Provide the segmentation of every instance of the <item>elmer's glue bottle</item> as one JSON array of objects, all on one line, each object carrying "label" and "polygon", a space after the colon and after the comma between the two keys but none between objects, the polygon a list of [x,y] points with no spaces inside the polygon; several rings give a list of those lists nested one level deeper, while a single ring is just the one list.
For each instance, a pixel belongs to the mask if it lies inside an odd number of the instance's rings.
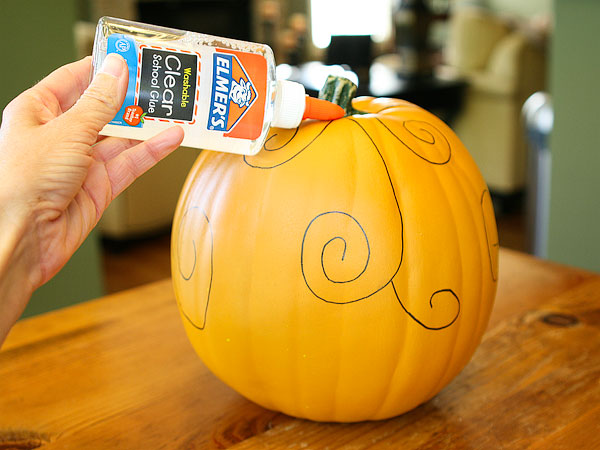
[{"label": "elmer's glue bottle", "polygon": [[274,57],[271,49],[266,45],[143,24],[104,16],[98,23],[93,53],[94,75],[108,53],[118,53],[126,60],[129,71],[129,81],[125,100],[113,120],[103,128],[100,134],[144,140],[175,124],[180,125],[185,130],[184,146],[249,155],[256,154],[261,149],[270,127],[295,128],[303,118],[329,120],[342,117],[345,111],[337,105],[306,96],[302,85],[289,81],[276,81]]}]

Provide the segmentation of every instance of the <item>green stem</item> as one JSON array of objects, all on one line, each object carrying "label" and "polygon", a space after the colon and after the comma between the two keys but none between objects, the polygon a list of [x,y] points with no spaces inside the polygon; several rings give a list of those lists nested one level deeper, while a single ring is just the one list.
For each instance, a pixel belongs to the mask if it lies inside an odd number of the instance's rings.
[{"label": "green stem", "polygon": [[342,107],[346,112],[346,116],[361,113],[352,107],[352,99],[356,96],[357,87],[353,82],[343,77],[337,76],[329,75],[323,87],[319,93],[318,98],[332,102]]}]

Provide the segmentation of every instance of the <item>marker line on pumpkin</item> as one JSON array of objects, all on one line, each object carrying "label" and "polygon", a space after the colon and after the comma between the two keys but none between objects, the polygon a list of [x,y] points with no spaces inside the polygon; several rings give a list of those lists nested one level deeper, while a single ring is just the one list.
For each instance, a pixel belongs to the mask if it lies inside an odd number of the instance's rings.
[{"label": "marker line on pumpkin", "polygon": [[[194,327],[199,330],[204,330],[207,320],[208,309],[212,287],[214,267],[214,237],[212,227],[209,218],[204,210],[197,206],[194,206],[187,209],[183,215],[180,224],[178,236],[179,238],[177,243],[178,247],[182,244],[181,239],[181,227],[184,222],[184,218],[193,210],[197,210],[201,211],[207,224],[210,235],[210,275],[203,316],[201,325],[197,324],[188,314],[182,304],[180,304],[181,311],[186,320]],[[194,259],[190,273],[186,277],[181,268],[181,256],[183,252],[179,249],[178,254],[178,269],[181,276],[185,281],[190,281],[195,272],[197,259],[196,252],[197,252],[195,240],[192,240]]]},{"label": "marker line on pumpkin", "polygon": [[[360,228],[366,240],[368,249],[368,256],[365,266],[359,275],[350,280],[344,281],[337,281],[337,283],[343,283],[355,281],[366,271],[371,254],[368,236],[356,218],[345,212],[339,211],[330,211],[322,213],[313,218],[305,231],[302,242],[300,265],[305,283],[311,292],[318,298],[328,303],[335,304],[344,304],[353,303],[370,297],[383,289],[391,283],[394,294],[400,305],[410,318],[424,328],[433,331],[441,330],[450,326],[456,321],[460,313],[460,300],[453,290],[449,289],[442,289],[434,292],[431,296],[429,302],[431,308],[433,309],[433,301],[436,296],[443,293],[448,293],[456,299],[458,306],[456,315],[448,323],[438,327],[427,325],[408,310],[401,300],[398,294],[393,280],[397,274],[401,266],[404,252],[404,230],[402,214],[389,170],[381,152],[377,145],[366,129],[356,119],[348,119],[355,123],[366,135],[379,155],[381,159],[387,175],[397,207],[399,214],[402,231],[401,237],[402,245],[400,262],[396,270],[390,279],[379,288],[367,295],[356,299],[343,301],[327,299],[317,294],[308,282],[305,270],[304,258],[306,238],[310,228],[317,219],[329,214],[343,214],[353,219]],[[328,280],[335,283],[326,273],[324,261],[324,255],[325,249],[330,243],[336,239],[342,239],[346,246],[346,241],[341,236],[337,236],[326,242],[321,252],[321,265],[323,273]],[[429,142],[414,134],[409,129],[405,127],[409,133],[413,134],[416,138],[429,143],[435,143],[435,136],[427,131],[431,137],[433,142]]]},{"label": "marker line on pumpkin", "polygon": [[[364,272],[367,268],[370,257],[370,251],[369,242],[364,231],[358,222],[357,223],[364,234],[368,249],[368,255],[363,269],[357,276],[352,279],[348,280],[334,280],[329,277],[325,268],[324,258],[324,254],[327,247],[332,241],[339,239],[343,241],[344,245],[344,249],[342,254],[341,261],[343,262],[345,258],[347,247],[347,243],[345,239],[341,236],[337,236],[329,240],[323,247],[321,254],[321,266],[326,277],[330,281],[334,283],[344,283],[353,281],[360,277]],[[351,215],[350,217],[355,220]]]},{"label": "marker line on pumpkin", "polygon": [[403,257],[404,239],[404,228],[402,214],[394,186],[390,172],[386,162],[379,148],[373,139],[364,127],[355,119],[350,119],[350,121],[355,123],[366,135],[369,139],[373,145],[379,156],[383,164],[392,192],[398,211],[400,218],[402,231],[402,252],[400,260],[401,265]]},{"label": "marker line on pumpkin", "polygon": [[497,281],[497,273],[494,272],[494,265],[493,261],[491,247],[499,247],[499,243],[497,240],[491,244],[488,229],[486,215],[486,210],[484,206],[484,202],[487,197],[490,203],[492,202],[489,191],[485,189],[482,194],[480,202],[482,210],[484,228],[486,237],[487,246],[490,265],[491,274],[493,281]]},{"label": "marker line on pumpkin", "polygon": [[300,259],[300,266],[305,283],[314,296],[327,303],[334,304],[344,304],[353,303],[370,297],[387,286],[391,280],[387,281],[381,286],[374,291],[363,297],[347,300],[335,300],[325,298],[317,293],[311,286],[308,280],[304,262],[305,256],[305,245],[307,241],[307,235],[316,220],[331,214],[340,214],[351,218],[358,226],[362,232],[366,242],[367,250],[367,256],[365,264],[361,272],[353,278],[348,280],[334,280],[329,277],[326,270],[323,256],[326,248],[333,240],[342,238],[339,236],[334,237],[324,244],[321,253],[321,267],[324,275],[328,281],[338,284],[354,282],[363,275],[367,268],[370,260],[371,254],[370,246],[368,238],[364,229],[356,219],[348,213],[340,211],[328,211],[320,214],[313,218],[306,229],[302,241]]},{"label": "marker line on pumpkin", "polygon": [[[337,300],[327,299],[317,294],[308,281],[305,270],[304,257],[306,240],[309,230],[316,220],[328,214],[342,214],[352,219],[360,228],[367,242],[368,254],[365,266],[359,275],[353,279],[344,282],[356,281],[366,270],[371,256],[369,240],[367,235],[359,221],[348,213],[341,211],[330,211],[322,213],[313,218],[305,231],[302,242],[300,264],[305,283],[311,292],[318,298],[328,303],[337,304],[345,304],[352,303],[369,298],[386,287],[391,282],[398,272],[402,264],[404,252],[404,228],[402,214],[389,170],[381,152],[374,140],[367,131],[357,120],[350,118],[349,120],[355,124],[363,131],[370,141],[382,161],[383,167],[387,175],[393,197],[399,214],[401,234],[401,244],[400,257],[398,265],[391,277],[382,285],[367,295],[359,298],[348,300]],[[336,282],[330,279],[325,271],[323,259],[322,258],[321,264],[326,278],[331,282]],[[325,246],[332,242],[333,238],[328,241]],[[321,253],[323,258],[324,248]],[[340,236],[335,237],[340,239]]]},{"label": "marker line on pumpkin", "polygon": [[277,137],[278,135],[279,134],[275,133],[268,138],[263,145],[263,149],[268,152],[276,151],[281,149],[288,145],[296,136],[298,132],[300,127],[296,127],[298,128],[295,128],[294,132],[290,139],[279,147],[269,148],[267,148],[267,143],[272,139]]},{"label": "marker line on pumpkin", "polygon": [[416,322],[424,328],[429,330],[436,331],[442,330],[451,326],[457,319],[460,313],[460,301],[458,297],[452,289],[442,289],[434,292],[431,296],[429,302],[431,309],[433,309],[433,300],[436,295],[444,293],[448,293],[452,295],[456,301],[458,306],[457,311],[455,315],[450,322],[444,325],[437,327],[429,326],[420,320],[409,311],[403,303],[400,298],[396,289],[394,282],[392,281],[391,285],[398,301],[401,306],[408,315]]},{"label": "marker line on pumpkin", "polygon": [[434,129],[444,140],[447,153],[447,157],[440,161],[434,161],[424,156],[409,145],[395,133],[380,119],[376,117],[376,120],[396,138],[400,142],[417,156],[429,163],[436,165],[443,165],[448,163],[451,158],[451,147],[449,142],[443,133],[431,123],[423,121],[412,120],[403,122],[404,129],[417,139],[431,145],[436,145],[435,135],[428,130],[422,127],[420,130],[426,132],[432,139],[432,141],[428,141],[419,136],[409,129],[406,122],[424,124]]},{"label": "marker line on pumpkin", "polygon": [[[249,156],[244,156],[244,161],[248,166],[259,169],[272,169],[280,166],[292,160],[293,159],[309,147],[330,125],[334,121],[328,121],[325,125],[313,139],[304,147],[292,156],[286,160],[271,166],[263,166],[251,164],[249,161],[249,158],[253,158],[250,160],[256,160],[260,161],[260,152],[255,156],[247,157]],[[263,149],[267,151],[272,151],[281,150],[291,142],[297,135],[299,127],[298,127],[293,135],[285,144],[278,148],[268,149],[266,146],[269,141],[277,136],[277,134],[275,134],[268,139],[263,146]],[[342,118],[337,120],[343,120]]]}]

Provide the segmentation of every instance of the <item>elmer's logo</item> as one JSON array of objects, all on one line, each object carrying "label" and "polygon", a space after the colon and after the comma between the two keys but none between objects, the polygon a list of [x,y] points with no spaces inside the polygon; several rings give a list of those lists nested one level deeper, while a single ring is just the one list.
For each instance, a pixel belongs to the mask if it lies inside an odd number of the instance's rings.
[{"label": "elmer's logo", "polygon": [[233,51],[217,50],[213,55],[213,75],[211,101],[209,111],[207,129],[222,132],[227,136],[249,139],[256,139],[262,131],[262,122],[264,111],[264,102],[266,83],[266,75],[260,72],[266,72],[266,62],[261,55]]}]

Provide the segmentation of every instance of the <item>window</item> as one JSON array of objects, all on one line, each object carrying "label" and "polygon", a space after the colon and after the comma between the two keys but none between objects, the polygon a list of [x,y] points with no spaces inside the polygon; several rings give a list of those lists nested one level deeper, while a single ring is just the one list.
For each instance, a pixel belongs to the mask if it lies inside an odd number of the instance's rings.
[{"label": "window", "polygon": [[320,48],[325,48],[329,45],[332,35],[371,35],[375,42],[380,42],[390,37],[392,30],[391,7],[391,0],[311,0],[311,23],[313,43]]}]

